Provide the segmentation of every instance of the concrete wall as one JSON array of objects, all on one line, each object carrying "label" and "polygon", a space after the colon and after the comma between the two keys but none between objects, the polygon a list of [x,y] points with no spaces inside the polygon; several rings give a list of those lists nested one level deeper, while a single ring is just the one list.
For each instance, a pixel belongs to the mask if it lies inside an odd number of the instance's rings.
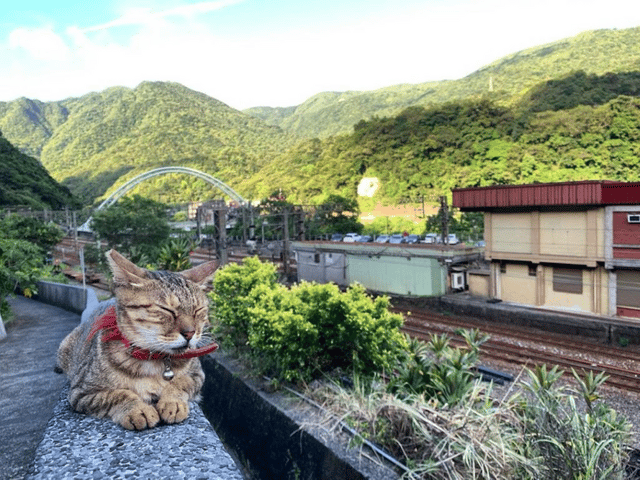
[{"label": "concrete wall", "polygon": [[506,213],[502,214],[491,214],[492,219],[491,224],[491,250],[498,252],[523,253],[530,253],[532,250],[532,238],[531,217],[530,213]]},{"label": "concrete wall", "polygon": [[582,264],[593,267],[605,259],[605,209],[599,209],[564,211],[533,211],[501,213],[489,212],[485,213],[485,239],[487,242],[486,259],[505,259],[527,261],[538,263],[550,262],[574,264]]},{"label": "concrete wall", "polygon": [[77,313],[82,313],[88,304],[92,304],[97,303],[97,298],[94,290],[90,288],[84,288],[80,286],[41,281],[37,283],[38,293],[35,298],[41,302],[56,306]]},{"label": "concrete wall", "polygon": [[536,275],[530,275],[530,264],[524,263],[515,263],[503,261],[501,270],[499,262],[493,262],[491,284],[489,288],[489,297],[494,291],[496,297],[504,301],[526,305],[547,307],[578,312],[586,312],[604,315],[609,314],[610,288],[616,288],[611,285],[609,272],[601,266],[594,268],[582,268],[582,293],[572,293],[564,291],[555,291],[553,277],[555,267],[547,265],[536,265],[535,270]]},{"label": "concrete wall", "polygon": [[[216,353],[201,358],[206,380],[202,392],[202,409],[227,447],[231,448],[253,474],[250,478],[331,480],[338,479],[363,480],[398,480],[399,476],[380,460],[376,461],[367,459],[375,455],[365,447],[350,449],[335,439],[334,432],[327,435],[326,424],[313,428],[311,422],[317,419],[318,410],[310,410],[308,405],[301,410],[296,408],[291,398],[276,392],[267,394],[269,384],[246,374],[240,363]],[[366,455],[360,456],[360,450]]]},{"label": "concrete wall", "polygon": [[472,271],[467,272],[468,289],[470,294],[477,297],[484,297],[486,298],[490,296],[490,279],[489,272],[485,272],[479,273]]},{"label": "concrete wall", "polygon": [[382,256],[376,262],[365,256],[348,256],[347,279],[348,284],[358,282],[367,288],[374,291],[405,295],[431,296],[436,295],[442,295],[446,293],[446,269],[435,258],[413,257],[402,257]]},{"label": "concrete wall", "polygon": [[523,304],[536,305],[536,276],[529,276],[529,269],[527,264],[521,264],[509,263],[505,265],[506,269],[506,273],[501,273],[501,293],[500,298],[505,301]]}]

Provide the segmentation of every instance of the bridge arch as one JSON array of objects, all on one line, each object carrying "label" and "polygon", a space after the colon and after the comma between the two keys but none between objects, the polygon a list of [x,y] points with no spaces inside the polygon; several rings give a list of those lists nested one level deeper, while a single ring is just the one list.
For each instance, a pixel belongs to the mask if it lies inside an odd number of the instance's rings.
[{"label": "bridge arch", "polygon": [[[201,179],[216,187],[241,205],[248,203],[244,198],[229,186],[220,180],[208,174],[192,168],[173,166],[153,169],[138,175],[122,185],[98,206],[95,211],[111,206],[129,191],[142,182],[150,178],[171,173],[181,173],[191,175]],[[90,226],[92,218],[90,217],[79,229],[83,231],[90,231]]]},{"label": "bridge arch", "polygon": [[122,185],[98,206],[96,212],[112,205],[129,191],[142,182],[150,178],[171,173],[181,173],[191,175],[199,178],[211,184],[222,191],[234,200],[241,204],[246,203],[246,200],[230,187],[220,180],[206,173],[191,168],[171,166],[169,167],[162,167],[147,171],[131,179]]}]

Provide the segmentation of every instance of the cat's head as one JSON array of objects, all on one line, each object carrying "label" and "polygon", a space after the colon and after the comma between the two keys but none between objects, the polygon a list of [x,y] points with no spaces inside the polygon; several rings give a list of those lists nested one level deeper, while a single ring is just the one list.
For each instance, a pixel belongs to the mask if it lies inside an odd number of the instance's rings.
[{"label": "cat's head", "polygon": [[217,267],[216,262],[209,262],[179,273],[160,271],[150,271],[137,266],[113,249],[106,253],[113,276],[113,286],[118,305],[118,324],[122,333],[134,346],[154,352],[179,353],[188,348],[198,348],[204,340],[203,333],[209,325],[208,312],[208,300],[203,288]]}]

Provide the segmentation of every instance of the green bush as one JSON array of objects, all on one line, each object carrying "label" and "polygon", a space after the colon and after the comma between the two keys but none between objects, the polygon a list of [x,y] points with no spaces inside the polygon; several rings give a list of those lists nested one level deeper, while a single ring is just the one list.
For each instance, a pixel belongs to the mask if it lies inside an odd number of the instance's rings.
[{"label": "green bush", "polygon": [[388,312],[388,300],[381,297],[374,299],[368,296],[362,286],[354,284],[343,294],[335,284],[319,284],[304,282],[288,290],[284,287],[270,288],[263,286],[253,291],[254,307],[250,309],[251,317],[249,343],[254,353],[267,356],[276,365],[280,376],[287,380],[309,381],[324,372],[330,372],[336,369],[348,370],[363,375],[372,375],[390,369],[398,355],[406,346],[404,338],[399,331],[402,321],[402,316]]},{"label": "green bush", "polygon": [[160,247],[157,260],[158,268],[161,269],[177,272],[185,270],[192,267],[190,256],[190,252],[194,249],[193,243],[187,238],[179,238],[175,239],[170,239]]},{"label": "green bush", "polygon": [[395,373],[391,378],[387,386],[387,390],[402,398],[412,395],[423,395],[441,405],[456,405],[465,398],[474,385],[476,375],[474,371],[478,362],[479,347],[489,338],[476,330],[461,330],[457,332],[466,340],[466,346],[462,348],[454,348],[449,345],[450,339],[446,334],[438,335],[433,335],[430,341],[426,343],[417,339],[410,339],[406,350],[399,359]]},{"label": "green bush", "polygon": [[276,266],[270,263],[263,263],[256,257],[250,257],[243,260],[242,264],[229,264],[218,270],[214,278],[213,289],[209,296],[211,300],[211,316],[216,334],[224,346],[230,346],[240,348],[247,346],[250,321],[249,307],[253,306],[250,296],[253,289],[260,285],[275,287],[277,279],[277,273]]},{"label": "green bush", "polygon": [[406,342],[399,329],[402,323],[402,316],[388,312],[389,300],[382,297],[374,299],[367,295],[362,285],[353,285],[343,294],[335,284],[322,285],[304,282],[289,289],[276,283],[276,269],[272,264],[260,262],[257,258],[251,258],[239,265],[229,265],[216,274],[213,291],[210,295],[213,302],[212,311],[216,333],[224,344],[240,347],[247,346],[251,356],[259,359],[262,367],[272,369],[271,373],[285,380],[308,381],[324,373],[340,368],[368,376],[391,368],[400,352],[405,348]]},{"label": "green bush", "polygon": [[318,341],[320,334],[319,329],[309,321],[304,313],[306,309],[298,297],[294,295],[285,287],[281,285],[270,286],[262,284],[257,286],[252,292],[251,296],[254,306],[249,308],[250,318],[249,335],[248,339],[252,355],[262,358],[264,370],[269,369],[271,373],[290,381],[301,379],[310,378],[316,368],[316,361],[321,355]]},{"label": "green bush", "polygon": [[44,269],[42,251],[39,247],[28,241],[14,239],[0,238],[0,313],[3,318],[9,318],[9,306],[4,297],[20,290],[27,298],[36,293],[36,283],[43,275]]}]

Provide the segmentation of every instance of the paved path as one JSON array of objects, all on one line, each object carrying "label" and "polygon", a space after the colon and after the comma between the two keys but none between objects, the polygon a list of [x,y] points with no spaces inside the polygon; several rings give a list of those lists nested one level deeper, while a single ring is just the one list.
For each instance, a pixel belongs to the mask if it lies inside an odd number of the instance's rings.
[{"label": "paved path", "polygon": [[7,327],[7,339],[0,341],[0,480],[24,478],[34,458],[35,450],[43,437],[45,428],[59,399],[60,393],[66,381],[65,376],[54,373],[57,349],[61,341],[80,322],[80,316],[62,309],[21,297],[8,300],[15,315],[14,321]]}]

